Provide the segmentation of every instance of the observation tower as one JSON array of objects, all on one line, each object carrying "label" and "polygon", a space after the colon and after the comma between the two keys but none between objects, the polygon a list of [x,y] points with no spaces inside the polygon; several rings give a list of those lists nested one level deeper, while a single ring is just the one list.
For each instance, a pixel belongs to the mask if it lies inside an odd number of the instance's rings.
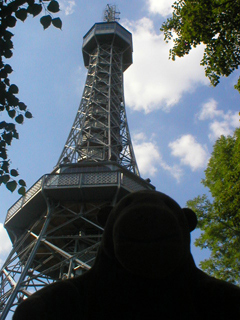
[{"label": "observation tower", "polygon": [[108,214],[113,206],[124,196],[138,190],[155,189],[150,183],[140,177],[131,141],[126,115],[123,85],[123,73],[132,63],[132,35],[117,22],[118,16],[115,6],[108,5],[104,14],[104,22],[96,23],[83,38],[82,52],[85,66],[88,70],[87,78],[79,108],[68,137],[56,166],[52,172],[41,177],[8,211],[4,225],[12,242],[13,247],[0,272],[1,277],[0,290],[0,319],[4,320],[10,312],[14,311],[17,305],[36,291],[52,282],[77,276],[90,269],[93,264],[101,240],[103,229],[99,222],[99,216]]}]

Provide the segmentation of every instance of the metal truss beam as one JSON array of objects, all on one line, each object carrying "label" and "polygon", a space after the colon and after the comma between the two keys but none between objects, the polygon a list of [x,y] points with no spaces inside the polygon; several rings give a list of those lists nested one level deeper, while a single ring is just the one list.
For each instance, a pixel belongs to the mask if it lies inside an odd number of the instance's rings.
[{"label": "metal truss beam", "polygon": [[68,138],[58,162],[58,164],[69,162],[74,164],[84,160],[93,161],[115,161],[135,174],[139,175],[139,171],[137,165],[130,137],[125,108],[123,84],[123,49],[115,46],[111,43],[107,44],[98,44],[97,48],[93,50],[90,59],[87,78],[81,102],[78,111]]},{"label": "metal truss beam", "polygon": [[48,211],[37,221],[16,241],[10,254],[3,266],[0,272],[1,279],[0,306],[1,320],[5,319],[9,311],[14,311],[17,305],[33,293],[43,287],[55,281],[72,277],[90,269],[95,258],[101,239],[103,228],[99,226],[96,220],[97,212],[107,204],[104,201],[99,203],[75,203],[77,202],[66,203],[48,204]]}]

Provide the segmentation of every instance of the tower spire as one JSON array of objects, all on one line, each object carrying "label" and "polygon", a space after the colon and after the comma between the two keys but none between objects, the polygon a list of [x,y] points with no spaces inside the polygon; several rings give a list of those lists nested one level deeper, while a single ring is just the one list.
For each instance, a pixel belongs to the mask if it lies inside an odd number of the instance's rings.
[{"label": "tower spire", "polygon": [[113,5],[107,4],[106,8],[105,8],[103,21],[107,22],[111,22],[120,20],[120,16],[119,18],[120,13],[121,12],[117,11],[116,5]]},{"label": "tower spire", "polygon": [[152,185],[140,177],[132,145],[126,115],[123,85],[123,73],[132,63],[132,35],[117,22],[117,12],[115,8],[108,5],[106,12],[107,22],[96,23],[87,33],[84,37],[82,51],[85,66],[88,70],[87,78],[79,108],[68,137],[56,167],[53,172],[42,177],[8,210],[4,225],[14,246],[0,271],[0,308],[1,320],[5,319],[9,312],[14,311],[17,305],[37,290],[55,281],[77,276],[90,269],[93,264],[102,236],[103,228],[99,223],[99,218],[102,214],[107,215],[119,200],[129,193],[140,190],[155,189]]}]

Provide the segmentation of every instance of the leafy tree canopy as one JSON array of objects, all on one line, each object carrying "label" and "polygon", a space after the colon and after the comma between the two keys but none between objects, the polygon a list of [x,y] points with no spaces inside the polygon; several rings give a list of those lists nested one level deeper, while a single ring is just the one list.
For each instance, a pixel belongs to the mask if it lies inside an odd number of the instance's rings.
[{"label": "leafy tree canopy", "polygon": [[212,201],[209,200],[206,195],[196,197],[196,198],[187,202],[187,206],[191,208],[196,212],[199,221],[198,226],[202,231],[200,237],[195,241],[195,245],[201,248],[207,248],[211,250],[211,257],[200,263],[202,269],[212,276],[232,282],[239,285],[240,283],[240,190],[240,128],[237,128],[233,136],[226,137],[222,136],[216,141],[207,169],[205,171],[205,178],[202,182],[204,186],[208,188],[212,196]]},{"label": "leafy tree canopy", "polygon": [[[161,29],[164,33],[166,43],[173,38],[174,45],[170,52],[170,56],[174,61],[176,56],[181,57],[189,53],[192,48],[202,43],[206,45],[203,57],[201,61],[201,65],[205,66],[205,73],[213,86],[217,85],[221,76],[228,76],[240,65],[240,48],[239,44],[240,38],[240,0],[177,0],[173,5],[173,10],[172,17],[167,19],[162,25]],[[240,92],[240,76],[235,88]]]},{"label": "leafy tree canopy", "polygon": [[8,189],[13,192],[18,187],[19,194],[25,194],[25,181],[21,179],[16,182],[16,178],[19,174],[16,169],[11,168],[11,162],[8,156],[8,152],[7,148],[11,145],[13,139],[16,139],[20,138],[16,129],[16,124],[23,124],[25,118],[29,119],[32,118],[32,114],[27,108],[27,107],[17,96],[19,92],[18,85],[10,83],[9,74],[11,74],[13,70],[10,64],[5,62],[12,57],[13,53],[13,41],[12,43],[13,34],[10,30],[15,26],[18,20],[25,21],[29,15],[35,17],[44,11],[44,15],[41,17],[40,22],[44,29],[48,28],[51,24],[55,27],[61,29],[62,25],[60,18],[53,18],[53,14],[57,13],[60,10],[58,1],[52,0],[0,0],[0,51],[1,55],[0,60],[0,110],[10,121],[0,121],[0,185],[5,184]]}]

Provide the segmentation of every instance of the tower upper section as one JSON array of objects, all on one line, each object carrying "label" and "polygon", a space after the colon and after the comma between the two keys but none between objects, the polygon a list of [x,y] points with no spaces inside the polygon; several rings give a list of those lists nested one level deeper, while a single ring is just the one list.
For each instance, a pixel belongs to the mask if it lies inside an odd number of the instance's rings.
[{"label": "tower upper section", "polygon": [[88,71],[86,82],[79,108],[70,133],[58,162],[58,165],[69,163],[77,163],[89,161],[99,162],[100,161],[113,161],[126,168],[130,171],[138,175],[139,173],[133,149],[128,126],[125,107],[123,81],[123,73],[132,63],[132,35],[116,21],[107,21],[109,22],[96,23],[83,38],[83,44],[82,48],[83,52],[84,63]]},{"label": "tower upper section", "polygon": [[84,63],[88,69],[89,63],[89,58],[92,53],[98,45],[106,44],[110,44],[116,47],[120,48],[123,53],[122,56],[123,61],[122,62],[123,72],[132,64],[132,34],[123,27],[117,22],[113,21],[114,22],[108,22],[96,23],[88,32],[83,39],[83,48],[82,46]]}]

